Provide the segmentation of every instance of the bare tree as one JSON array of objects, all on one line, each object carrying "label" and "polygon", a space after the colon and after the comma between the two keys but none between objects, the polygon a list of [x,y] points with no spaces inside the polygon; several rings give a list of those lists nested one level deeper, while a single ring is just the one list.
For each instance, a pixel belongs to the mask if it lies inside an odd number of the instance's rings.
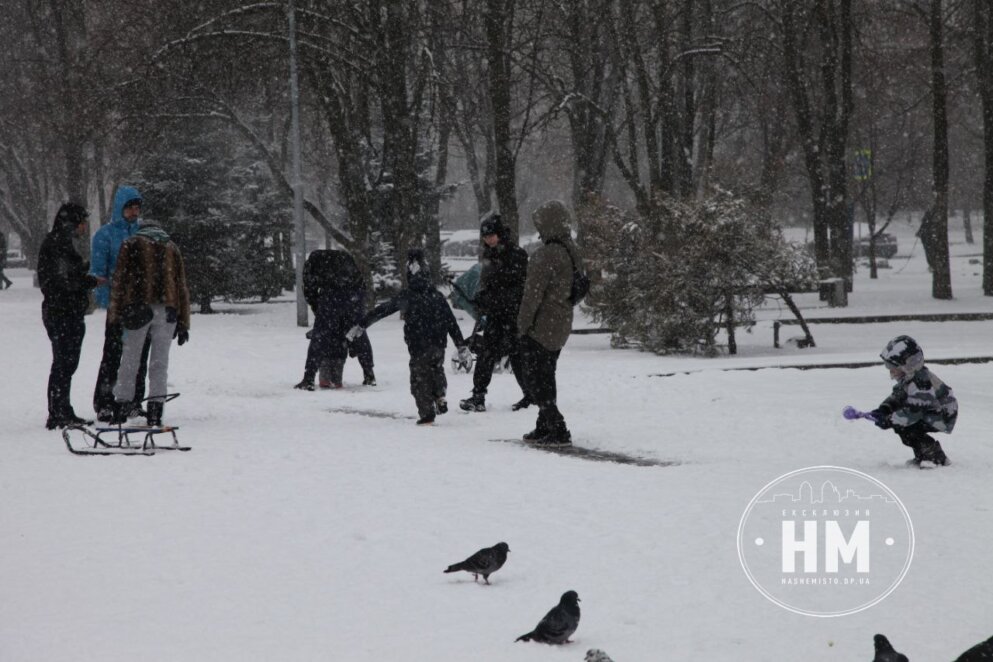
[{"label": "bare tree", "polygon": [[[852,275],[852,250],[848,219],[846,150],[853,107],[852,86],[852,22],[851,0],[821,0],[805,1],[783,0],[778,5],[778,17],[783,43],[784,64],[811,191],[813,204],[815,256],[819,270],[844,278],[850,283]],[[809,54],[818,60],[814,68],[808,62]]]},{"label": "bare tree", "polygon": [[983,148],[985,159],[985,170],[982,194],[984,218],[983,229],[983,293],[987,296],[993,296],[993,6],[984,0],[973,0],[972,11],[974,26],[973,40],[978,86],[982,106]]}]

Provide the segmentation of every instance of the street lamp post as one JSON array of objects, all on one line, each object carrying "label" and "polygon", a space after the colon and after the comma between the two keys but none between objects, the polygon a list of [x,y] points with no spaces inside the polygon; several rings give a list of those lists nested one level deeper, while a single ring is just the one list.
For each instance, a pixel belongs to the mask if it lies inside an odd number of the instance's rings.
[{"label": "street lamp post", "polygon": [[288,19],[290,62],[291,146],[293,202],[295,256],[295,279],[297,324],[304,327],[308,326],[308,316],[307,305],[303,293],[303,268],[306,257],[305,232],[303,213],[303,186],[301,173],[299,99],[295,6],[294,0],[288,0]]}]

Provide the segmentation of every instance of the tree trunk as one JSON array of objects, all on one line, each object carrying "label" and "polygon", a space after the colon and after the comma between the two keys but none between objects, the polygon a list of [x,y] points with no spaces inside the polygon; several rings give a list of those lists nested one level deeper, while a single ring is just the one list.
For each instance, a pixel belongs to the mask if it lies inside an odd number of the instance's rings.
[{"label": "tree trunk", "polygon": [[983,265],[982,288],[984,296],[993,296],[993,10],[986,0],[973,0],[974,36],[976,68],[982,108],[983,124],[984,172],[982,204],[983,208]]},{"label": "tree trunk", "polygon": [[798,321],[805,336],[802,347],[816,347],[815,342],[808,325],[804,319],[800,310],[793,299],[788,290],[784,289],[779,293],[784,302]]},{"label": "tree trunk", "polygon": [[829,239],[829,219],[826,202],[827,184],[821,169],[820,153],[807,86],[803,46],[799,42],[801,28],[797,24],[796,3],[786,2],[783,9],[782,22],[783,50],[788,90],[792,100],[812,197],[815,262],[822,277],[829,275],[831,253]]},{"label": "tree trunk", "polygon": [[944,73],[942,0],[931,0],[929,27],[931,39],[931,57],[934,136],[933,164],[934,198],[931,221],[925,231],[929,235],[932,275],[932,297],[938,299],[952,299],[952,293],[948,239],[948,183],[949,175],[947,103],[947,93]]},{"label": "tree trunk", "polygon": [[502,219],[514,237],[519,236],[519,222],[516,192],[516,162],[511,133],[511,116],[512,112],[511,93],[511,69],[509,47],[511,38],[515,0],[487,0],[484,18],[487,48],[488,74],[488,87],[492,108],[493,134],[496,151],[496,172],[495,185],[497,201]]},{"label": "tree trunk", "polygon": [[451,124],[446,118],[441,118],[438,134],[437,153],[437,164],[434,181],[435,192],[425,210],[426,220],[426,231],[425,244],[430,263],[432,275],[436,283],[441,282],[442,263],[441,259],[440,222],[439,214],[440,202],[440,196],[437,192],[441,190],[447,179],[448,153],[448,144],[451,133]]},{"label": "tree trunk", "polygon": [[726,300],[725,311],[725,325],[728,341],[728,351],[729,355],[737,355],[737,346],[735,334],[735,325],[733,295],[728,295]]},{"label": "tree trunk", "polygon": [[818,2],[812,19],[818,34],[820,85],[823,94],[822,117],[818,127],[808,91],[814,81],[809,81],[804,54],[810,50],[801,40],[807,29],[807,21],[801,22],[799,2],[785,2],[782,11],[782,42],[788,89],[794,108],[812,195],[814,220],[815,258],[821,274],[845,278],[847,287],[851,287],[852,269],[852,251],[847,198],[847,165],[845,154],[853,105],[852,84],[852,31],[851,0],[841,0],[836,8],[833,3]]}]

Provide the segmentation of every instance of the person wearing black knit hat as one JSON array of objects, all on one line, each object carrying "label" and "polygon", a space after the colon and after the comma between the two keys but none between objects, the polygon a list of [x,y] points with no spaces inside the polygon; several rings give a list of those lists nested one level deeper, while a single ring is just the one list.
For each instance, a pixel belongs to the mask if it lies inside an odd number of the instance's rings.
[{"label": "person wearing black knit hat", "polygon": [[70,402],[71,380],[78,366],[85,329],[84,317],[89,306],[89,290],[101,285],[104,280],[87,273],[89,267],[73,246],[73,236],[86,236],[88,212],[81,206],[71,202],[62,205],[57,213],[51,230],[43,241],[40,249],[37,273],[43,297],[42,319],[51,343],[53,357],[48,384],[48,418],[45,426],[50,430],[71,425],[92,424],[75,414]]},{"label": "person wearing black knit hat", "polygon": [[460,401],[460,409],[472,412],[485,412],[485,398],[495,367],[503,357],[509,356],[514,376],[524,396],[512,407],[515,411],[529,406],[531,402],[525,388],[518,340],[517,317],[523,295],[528,265],[528,254],[514,242],[510,229],[503,223],[499,214],[489,214],[480,223],[480,236],[483,248],[479,290],[472,302],[479,312],[482,331],[482,341],[473,375],[473,390],[470,397]]},{"label": "person wearing black knit hat", "polygon": [[9,289],[14,283],[3,273],[7,265],[7,240],[6,235],[2,232],[0,232],[0,290]]}]

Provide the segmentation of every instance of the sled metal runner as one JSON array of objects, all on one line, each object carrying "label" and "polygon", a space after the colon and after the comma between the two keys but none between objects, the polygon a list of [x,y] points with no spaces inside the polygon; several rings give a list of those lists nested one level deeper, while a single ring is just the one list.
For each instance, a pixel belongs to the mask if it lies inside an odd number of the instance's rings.
[{"label": "sled metal runner", "polygon": [[[180,445],[176,433],[180,428],[176,426],[154,426],[125,424],[90,427],[81,425],[66,426],[61,432],[68,450],[75,455],[153,455],[158,451],[189,451],[192,447]],[[169,402],[178,397],[179,392],[162,396],[152,396],[141,401],[147,402],[153,399],[159,399],[163,402]],[[171,439],[171,443],[161,444],[156,443],[156,435],[168,435]],[[75,447],[72,442],[73,433],[82,442]]]},{"label": "sled metal runner", "polygon": [[[135,425],[121,425],[123,426],[98,427],[91,429],[84,426],[70,426],[63,429],[62,435],[69,451],[76,455],[153,455],[158,451],[189,451],[192,447],[179,445],[176,431],[180,428],[172,426],[160,426],[154,427]],[[161,444],[156,443],[155,436],[164,434],[171,436],[171,443]],[[74,446],[71,439],[74,432],[83,443],[78,446]]]}]

